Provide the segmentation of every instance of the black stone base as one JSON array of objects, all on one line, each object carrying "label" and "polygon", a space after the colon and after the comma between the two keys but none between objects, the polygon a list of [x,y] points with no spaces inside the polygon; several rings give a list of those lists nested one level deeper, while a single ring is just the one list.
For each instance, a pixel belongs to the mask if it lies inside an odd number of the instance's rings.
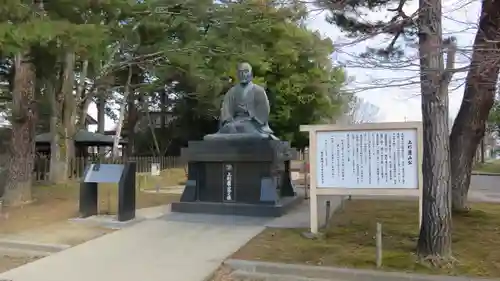
[{"label": "black stone base", "polygon": [[298,196],[294,196],[292,197],[285,197],[281,199],[279,204],[271,205],[255,204],[233,203],[203,202],[176,202],[172,203],[171,208],[172,212],[191,213],[203,213],[207,214],[230,215],[244,216],[263,217],[279,217],[283,215],[301,202],[303,198]]}]

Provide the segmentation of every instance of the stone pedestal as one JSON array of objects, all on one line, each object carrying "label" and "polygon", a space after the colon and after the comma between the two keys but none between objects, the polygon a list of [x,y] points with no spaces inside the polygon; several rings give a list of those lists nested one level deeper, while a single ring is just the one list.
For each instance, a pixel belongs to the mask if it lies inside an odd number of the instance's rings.
[{"label": "stone pedestal", "polygon": [[252,140],[210,140],[189,142],[188,147],[182,150],[182,155],[188,162],[188,179],[180,201],[172,204],[172,211],[177,212],[225,214],[275,217],[280,216],[299,201],[291,181],[290,164],[293,152],[288,143],[276,140],[267,140],[256,139]]}]

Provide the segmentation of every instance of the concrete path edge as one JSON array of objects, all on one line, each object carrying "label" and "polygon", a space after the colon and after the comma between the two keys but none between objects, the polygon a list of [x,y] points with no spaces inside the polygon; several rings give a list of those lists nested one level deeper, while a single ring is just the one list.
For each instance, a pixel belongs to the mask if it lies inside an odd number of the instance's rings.
[{"label": "concrete path edge", "polygon": [[227,259],[224,264],[234,270],[272,274],[283,275],[283,274],[290,275],[302,276],[310,278],[342,280],[349,281],[481,281],[493,281],[499,279],[488,279],[459,276],[459,277],[435,275],[425,275],[397,272],[389,272],[370,270],[363,270],[322,266],[318,266],[291,264],[274,263],[270,262],[254,261],[231,259]]},{"label": "concrete path edge", "polygon": [[[51,255],[55,253],[51,252],[47,252],[19,249],[5,248],[0,246],[0,256],[2,255],[6,255],[10,257],[46,257]],[[0,281],[2,280],[1,278]]]},{"label": "concrete path edge", "polygon": [[71,247],[70,245],[62,244],[57,244],[39,243],[28,241],[24,241],[5,239],[0,239],[0,247],[4,248],[21,249],[34,251],[47,252],[56,253],[67,249]]},{"label": "concrete path edge", "polygon": [[341,281],[337,279],[322,279],[305,277],[293,275],[281,275],[255,272],[251,272],[240,270],[235,270],[229,275],[237,280],[248,280],[271,281]]},{"label": "concrete path edge", "polygon": [[486,176],[500,176],[500,173],[486,172],[477,171],[473,171],[472,170],[471,175]]}]

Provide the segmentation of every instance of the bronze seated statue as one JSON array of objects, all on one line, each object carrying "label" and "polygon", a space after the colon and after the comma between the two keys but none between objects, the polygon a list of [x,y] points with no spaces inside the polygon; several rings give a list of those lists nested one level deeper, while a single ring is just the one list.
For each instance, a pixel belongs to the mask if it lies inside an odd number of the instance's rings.
[{"label": "bronze seated statue", "polygon": [[247,63],[243,63],[238,66],[238,76],[240,83],[234,86],[225,94],[221,110],[220,122],[221,126],[218,132],[214,134],[206,135],[203,140],[265,139],[278,140],[274,135],[268,124],[270,109],[268,98],[264,88],[251,82],[252,78],[252,67]]}]

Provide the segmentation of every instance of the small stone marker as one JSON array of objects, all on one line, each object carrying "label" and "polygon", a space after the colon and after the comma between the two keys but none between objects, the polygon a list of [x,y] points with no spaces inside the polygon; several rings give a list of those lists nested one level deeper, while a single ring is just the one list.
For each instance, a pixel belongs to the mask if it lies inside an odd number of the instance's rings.
[{"label": "small stone marker", "polygon": [[382,266],[382,224],[378,222],[377,221],[376,234],[376,264],[377,268],[383,267]]},{"label": "small stone marker", "polygon": [[160,174],[160,163],[152,163],[151,166],[151,175],[154,176],[160,176],[161,172]]}]

